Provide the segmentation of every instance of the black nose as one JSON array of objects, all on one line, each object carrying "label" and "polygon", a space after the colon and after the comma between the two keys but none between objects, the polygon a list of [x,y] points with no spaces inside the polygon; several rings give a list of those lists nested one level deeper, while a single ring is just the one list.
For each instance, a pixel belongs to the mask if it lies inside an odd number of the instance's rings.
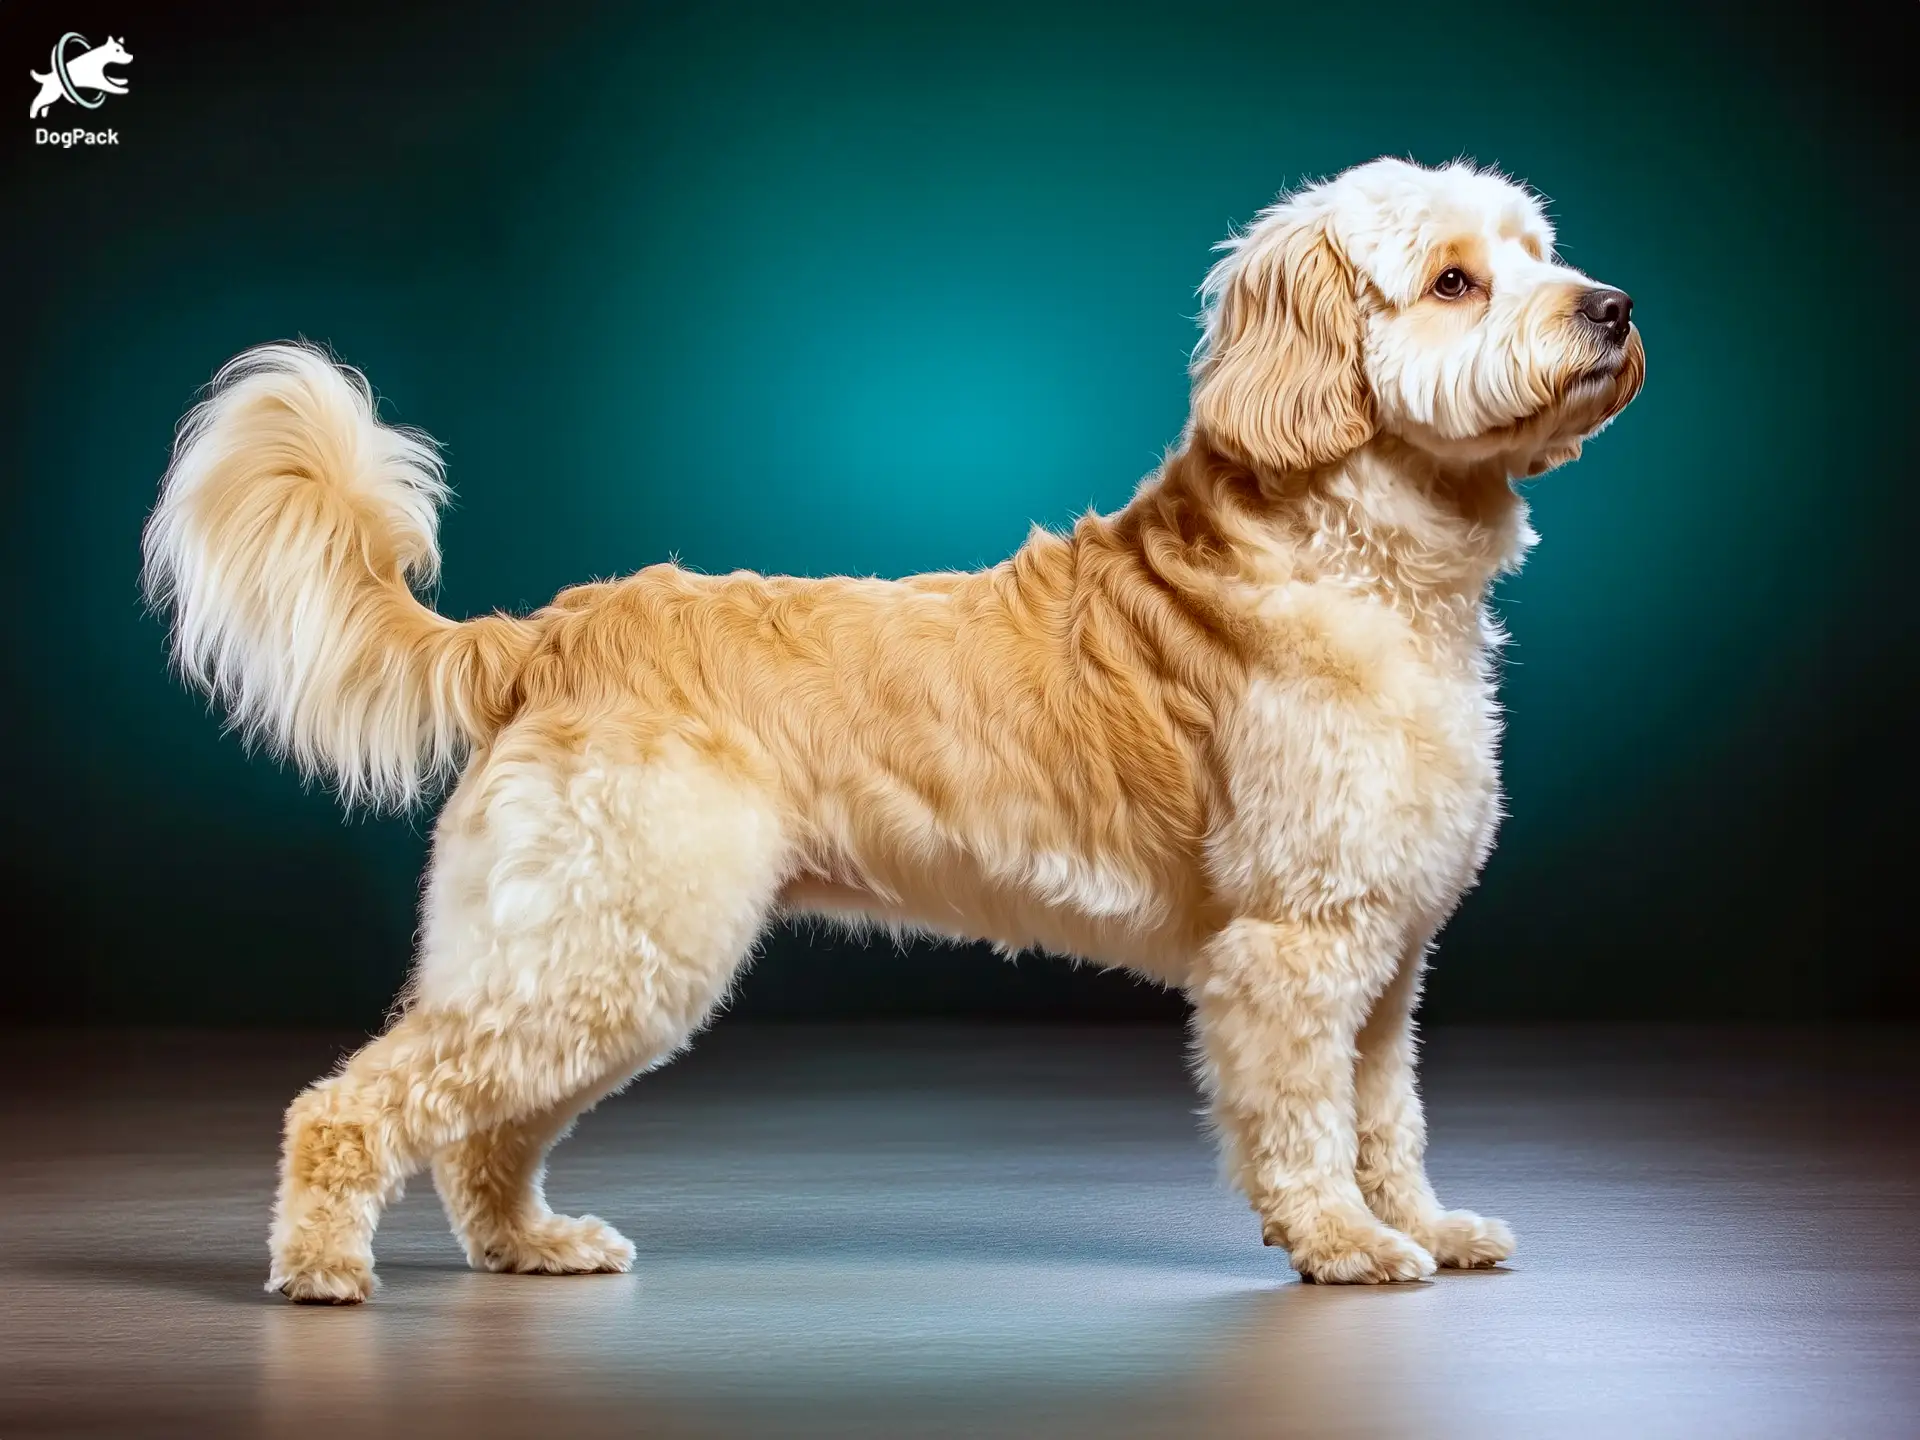
[{"label": "black nose", "polygon": [[1578,314],[1604,331],[1612,343],[1621,345],[1627,338],[1633,303],[1631,297],[1621,290],[1607,288],[1597,288],[1585,292],[1578,307]]}]

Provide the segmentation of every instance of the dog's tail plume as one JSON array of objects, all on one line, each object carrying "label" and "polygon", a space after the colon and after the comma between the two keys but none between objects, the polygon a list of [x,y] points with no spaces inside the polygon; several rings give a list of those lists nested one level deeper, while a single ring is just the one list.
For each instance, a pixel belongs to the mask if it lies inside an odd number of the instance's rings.
[{"label": "dog's tail plume", "polygon": [[411,585],[430,583],[438,571],[437,511],[448,493],[435,443],[423,434],[382,424],[366,379],[309,344],[262,345],[231,360],[184,421],[143,542],[145,590],[157,608],[171,609],[173,658],[188,679],[226,705],[235,728],[293,759],[304,773],[330,775],[347,801],[406,806],[512,715],[517,673],[535,641],[531,623],[497,615],[457,624],[421,604]]}]

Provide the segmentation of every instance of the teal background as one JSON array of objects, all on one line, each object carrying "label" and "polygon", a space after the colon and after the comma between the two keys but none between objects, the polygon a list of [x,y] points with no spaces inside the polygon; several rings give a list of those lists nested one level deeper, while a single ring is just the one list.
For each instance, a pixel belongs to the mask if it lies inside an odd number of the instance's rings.
[{"label": "teal background", "polygon": [[[10,1007],[30,1018],[375,1023],[404,973],[427,818],[355,818],[235,742],[166,673],[161,626],[139,607],[137,540],[178,417],[219,362],[253,342],[297,334],[325,341],[371,376],[395,416],[443,439],[460,499],[444,523],[445,611],[537,606],[564,584],[676,556],[696,568],[895,574],[999,559],[1037,522],[1121,504],[1181,426],[1196,287],[1215,241],[1289,184],[1385,153],[1495,162],[1546,192],[1572,261],[1633,293],[1651,360],[1646,393],[1580,463],[1529,488],[1542,544],[1499,599],[1515,640],[1505,686],[1512,815],[1487,876],[1447,935],[1428,1006],[1439,1018],[1883,1016],[1916,1008],[1902,925],[1912,726],[1913,105],[1898,88],[1912,17],[1833,5],[1797,17],[1660,7],[1083,5],[1037,0],[1005,6],[338,7],[276,17],[214,7],[0,6],[0,69],[19,105],[0,126],[2,586]],[[1177,1014],[1177,1003],[1113,975],[777,934],[738,1002],[757,1015],[969,1014],[1106,1018]],[[116,127],[118,148],[61,152],[32,145],[25,77],[63,30],[124,34],[133,92],[74,122]]]}]

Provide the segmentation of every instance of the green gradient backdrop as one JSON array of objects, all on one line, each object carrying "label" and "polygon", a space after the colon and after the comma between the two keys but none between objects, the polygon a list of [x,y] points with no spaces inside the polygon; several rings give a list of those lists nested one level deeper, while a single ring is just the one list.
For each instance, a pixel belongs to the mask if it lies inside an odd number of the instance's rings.
[{"label": "green gradient backdrop", "polygon": [[[1909,38],[1831,6],[1818,22],[1609,6],[1603,15],[1529,5],[1099,6],[1032,0],[1016,6],[395,7],[268,19],[204,7],[0,6],[0,77],[25,76],[62,30],[126,34],[133,93],[85,119],[119,129],[118,150],[62,153],[31,146],[24,77],[1,128],[4,397],[8,894],[17,936],[8,1001],[33,1016],[374,1022],[403,974],[426,818],[343,821],[329,798],[241,750],[166,674],[161,630],[136,599],[137,536],[178,415],[217,363],[251,342],[300,333],[368,370],[395,415],[445,440],[460,501],[445,522],[444,610],[534,606],[563,584],[676,555],[695,567],[893,574],[996,560],[1035,522],[1122,503],[1182,422],[1195,287],[1214,241],[1288,183],[1387,152],[1497,162],[1547,192],[1573,261],[1635,294],[1652,363],[1646,394],[1579,465],[1531,488],[1542,546],[1500,599],[1516,641],[1506,685],[1512,815],[1487,878],[1447,936],[1429,1012],[1452,1016],[1877,1014],[1913,1006],[1912,966],[1881,940],[1899,884],[1870,823],[1902,817],[1912,682],[1908,465],[1897,430],[1912,406],[1913,109],[1890,86]],[[778,936],[740,1001],[756,1014],[927,1013],[1172,1014],[1159,995],[1052,963],[878,949]]]}]

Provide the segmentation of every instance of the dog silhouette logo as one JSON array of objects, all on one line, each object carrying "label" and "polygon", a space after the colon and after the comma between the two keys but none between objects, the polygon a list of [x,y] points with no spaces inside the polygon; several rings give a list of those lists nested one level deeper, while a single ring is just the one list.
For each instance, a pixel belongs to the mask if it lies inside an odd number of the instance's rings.
[{"label": "dog silhouette logo", "polygon": [[[30,70],[30,77],[41,86],[30,108],[30,118],[40,118],[62,97],[87,110],[100,108],[107,96],[129,93],[126,80],[106,74],[108,67],[130,63],[134,58],[117,38],[110,36],[104,45],[88,48],[90,42],[76,32],[67,32],[51,50],[49,74]],[[82,95],[84,91],[96,92],[91,99]],[[75,43],[81,48],[79,53],[72,53]]]}]

